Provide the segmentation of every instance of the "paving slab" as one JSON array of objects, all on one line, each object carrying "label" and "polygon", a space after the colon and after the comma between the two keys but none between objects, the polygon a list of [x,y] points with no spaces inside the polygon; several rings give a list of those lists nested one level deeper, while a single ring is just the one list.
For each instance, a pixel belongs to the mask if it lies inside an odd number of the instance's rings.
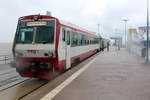
[{"label": "paving slab", "polygon": [[132,54],[128,52],[124,49],[122,49],[118,51],[114,48],[109,48],[112,49],[108,52],[106,52],[106,51],[101,54],[97,56],[96,60],[78,77],[74,80],[66,87],[53,98],[53,100],[150,100],[150,64],[145,64],[144,59],[136,55]]}]

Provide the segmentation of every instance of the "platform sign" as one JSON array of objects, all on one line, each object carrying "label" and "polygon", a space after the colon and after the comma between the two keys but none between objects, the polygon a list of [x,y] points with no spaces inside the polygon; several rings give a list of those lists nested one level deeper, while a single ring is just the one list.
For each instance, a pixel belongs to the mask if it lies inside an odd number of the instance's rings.
[{"label": "platform sign", "polygon": [[27,26],[43,26],[47,25],[47,22],[45,21],[35,21],[33,22],[27,22]]}]

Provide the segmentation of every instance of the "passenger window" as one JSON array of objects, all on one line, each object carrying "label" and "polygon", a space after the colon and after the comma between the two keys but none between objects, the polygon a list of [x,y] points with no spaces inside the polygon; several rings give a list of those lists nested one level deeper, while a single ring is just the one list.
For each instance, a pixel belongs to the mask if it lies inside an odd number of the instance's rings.
[{"label": "passenger window", "polygon": [[65,42],[66,30],[64,29],[62,29],[62,40]]},{"label": "passenger window", "polygon": [[84,45],[84,35],[81,35],[81,45]]},{"label": "passenger window", "polygon": [[79,46],[83,45],[82,44],[82,36],[80,32],[78,37],[79,37],[78,43],[79,41]]},{"label": "passenger window", "polygon": [[66,44],[69,45],[70,45],[70,31],[67,31],[67,35]]},{"label": "passenger window", "polygon": [[78,33],[76,32],[72,32],[71,39],[71,46],[74,47],[78,45]]}]

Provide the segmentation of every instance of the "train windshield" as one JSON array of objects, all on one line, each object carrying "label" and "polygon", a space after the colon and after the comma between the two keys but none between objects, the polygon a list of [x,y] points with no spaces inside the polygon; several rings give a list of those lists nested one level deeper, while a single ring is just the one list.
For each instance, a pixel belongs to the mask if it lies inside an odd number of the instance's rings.
[{"label": "train windshield", "polygon": [[36,34],[36,36],[35,43],[53,43],[54,39],[54,28],[50,27],[42,26],[41,27],[37,27]]},{"label": "train windshield", "polygon": [[32,43],[33,39],[33,36],[34,30],[31,26],[31,28],[27,27],[23,28],[20,28],[18,37],[17,42],[18,43]]},{"label": "train windshield", "polygon": [[55,27],[55,21],[53,20],[49,21],[45,21],[29,22],[22,22],[20,23],[18,33],[16,42],[18,43],[29,44],[33,43],[42,44],[40,43],[45,44],[50,44],[54,43],[54,39]]}]

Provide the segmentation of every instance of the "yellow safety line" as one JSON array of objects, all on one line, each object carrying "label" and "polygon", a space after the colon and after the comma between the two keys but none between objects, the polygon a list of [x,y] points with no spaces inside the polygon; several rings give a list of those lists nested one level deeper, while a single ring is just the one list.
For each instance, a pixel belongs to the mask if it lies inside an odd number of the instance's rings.
[{"label": "yellow safety line", "polygon": [[91,64],[97,59],[95,58],[87,64],[78,71],[71,76],[58,86],[49,93],[39,100],[50,100],[54,98],[60,91],[68,85],[76,78],[87,69],[90,65]]}]

